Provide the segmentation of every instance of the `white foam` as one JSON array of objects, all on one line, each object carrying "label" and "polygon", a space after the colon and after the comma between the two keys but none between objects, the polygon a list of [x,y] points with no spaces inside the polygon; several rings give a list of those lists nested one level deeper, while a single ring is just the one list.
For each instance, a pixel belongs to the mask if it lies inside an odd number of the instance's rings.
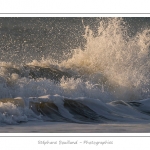
[{"label": "white foam", "polygon": [[8,102],[9,103],[4,103],[0,102],[0,124],[3,123],[11,124],[15,124],[19,122],[26,122],[28,120],[27,117],[24,113],[22,109],[20,108],[19,108],[13,104]]}]

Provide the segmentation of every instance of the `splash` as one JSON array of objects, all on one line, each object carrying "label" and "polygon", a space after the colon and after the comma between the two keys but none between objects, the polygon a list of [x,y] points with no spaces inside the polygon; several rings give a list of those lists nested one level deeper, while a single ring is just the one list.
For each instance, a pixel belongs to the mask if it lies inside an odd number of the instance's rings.
[{"label": "splash", "polygon": [[149,58],[150,42],[150,30],[146,29],[141,32],[137,33],[134,37],[129,37],[128,34],[127,26],[122,18],[107,18],[109,19],[102,20],[97,30],[97,35],[95,36],[93,32],[89,27],[85,27],[85,33],[84,37],[86,40],[86,44],[83,50],[79,48],[74,50],[72,58],[69,59],[62,62],[61,65],[67,68],[72,70],[76,70],[80,75],[88,77],[88,79],[92,80],[97,83],[103,85],[108,89],[115,94],[117,99],[139,99],[149,97],[149,88],[150,90],[149,82],[150,78],[149,74],[150,66]]}]

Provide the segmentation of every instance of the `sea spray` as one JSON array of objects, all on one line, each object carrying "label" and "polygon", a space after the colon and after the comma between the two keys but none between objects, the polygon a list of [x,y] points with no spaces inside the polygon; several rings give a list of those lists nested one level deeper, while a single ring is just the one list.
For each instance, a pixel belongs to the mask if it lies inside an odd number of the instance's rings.
[{"label": "sea spray", "polygon": [[109,18],[104,22],[100,22],[100,25],[98,29],[98,35],[95,37],[92,31],[89,27],[86,27],[84,36],[87,42],[84,49],[75,49],[72,58],[69,59],[62,62],[61,65],[67,68],[72,70],[76,70],[83,77],[88,77],[88,79],[96,83],[101,85],[105,85],[105,89],[115,94],[116,99],[133,100],[149,97],[149,79],[150,81],[149,72],[150,67],[149,58],[149,50],[150,42],[149,30],[147,29],[138,33],[133,37],[129,37],[127,33],[127,27],[123,19],[119,18]]}]

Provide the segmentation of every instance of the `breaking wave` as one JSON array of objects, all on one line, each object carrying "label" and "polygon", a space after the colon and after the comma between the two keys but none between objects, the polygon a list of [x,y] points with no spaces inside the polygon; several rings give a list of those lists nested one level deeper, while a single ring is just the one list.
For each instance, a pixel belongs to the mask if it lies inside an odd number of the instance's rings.
[{"label": "breaking wave", "polygon": [[[46,59],[43,58],[26,63],[4,62],[0,61],[0,99],[0,123],[12,124],[32,120],[38,120],[59,121],[83,123],[88,123],[121,122],[132,122],[149,121],[149,116],[150,78],[150,57],[149,53],[150,49],[150,29],[146,28],[137,32],[134,36],[129,36],[128,25],[124,22],[123,18],[106,18],[100,21],[99,26],[95,33],[89,26],[85,26],[83,19],[82,22],[85,32],[83,37],[86,41],[84,47],[80,48],[74,49],[69,53],[67,59],[64,55],[65,60]],[[14,101],[21,101],[23,105],[19,105]]]}]

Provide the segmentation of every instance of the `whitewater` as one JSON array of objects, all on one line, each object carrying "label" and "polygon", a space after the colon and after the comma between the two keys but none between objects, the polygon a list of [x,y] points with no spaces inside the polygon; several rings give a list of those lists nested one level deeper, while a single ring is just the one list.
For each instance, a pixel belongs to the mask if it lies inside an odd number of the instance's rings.
[{"label": "whitewater", "polygon": [[[7,45],[5,48],[1,46],[0,79],[0,132],[74,132],[74,130],[78,132],[149,132],[150,114],[150,61],[149,57],[150,45],[150,28],[147,26],[138,30],[132,37],[129,33],[128,24],[124,20],[124,18],[101,18],[98,24],[94,29],[85,23],[84,18],[81,18],[81,25],[83,29],[82,39],[83,41],[82,45],[68,51],[64,51],[61,54],[54,50],[55,55],[61,55],[61,59],[54,57],[49,53],[40,56],[40,52],[30,54],[30,58],[28,60],[29,54],[21,52],[15,51],[15,55],[11,53],[7,54]],[[32,48],[27,41],[23,40],[27,49]],[[15,36],[21,36],[17,32]],[[29,28],[32,29],[32,24]],[[3,34],[1,31],[1,37]]]}]

